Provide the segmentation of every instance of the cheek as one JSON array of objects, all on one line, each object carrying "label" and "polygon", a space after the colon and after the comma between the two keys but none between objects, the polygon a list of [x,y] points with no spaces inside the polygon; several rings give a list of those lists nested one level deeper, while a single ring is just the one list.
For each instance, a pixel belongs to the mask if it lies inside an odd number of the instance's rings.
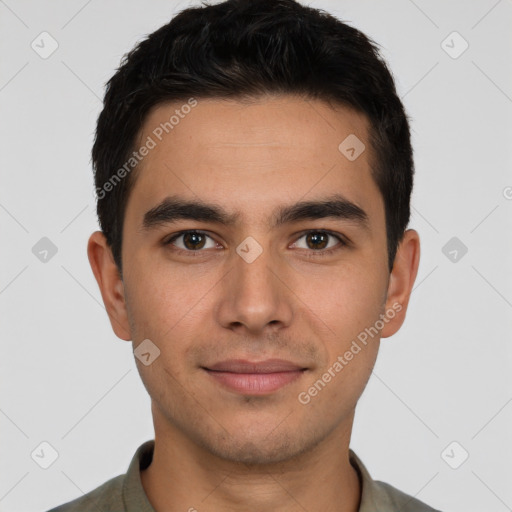
[{"label": "cheek", "polygon": [[187,333],[192,333],[203,320],[212,294],[216,286],[223,285],[219,280],[219,275],[211,272],[207,273],[201,270],[200,265],[195,265],[193,271],[167,261],[156,262],[151,265],[143,262],[133,260],[130,268],[134,269],[126,279],[125,289],[131,305],[130,314],[139,336],[146,337],[165,347],[171,345],[179,350],[179,341],[188,339]]},{"label": "cheek", "polygon": [[337,271],[330,272],[327,277],[325,286],[305,287],[302,291],[302,295],[308,297],[308,302],[312,308],[333,330],[337,335],[346,340],[350,336],[357,335],[357,332],[375,322],[383,311],[386,297],[386,284],[385,273],[372,272],[368,267],[362,267],[351,265]]},{"label": "cheek", "polygon": [[136,254],[130,261],[131,273],[127,278],[130,291],[133,299],[137,304],[137,315],[141,318],[159,316],[162,312],[166,312],[165,317],[177,314],[179,308],[183,306],[182,302],[175,300],[189,289],[178,271],[168,262],[166,266],[162,261],[154,257],[144,258],[144,254]]},{"label": "cheek", "polygon": [[320,340],[324,348],[325,354],[322,365],[312,377],[310,384],[314,389],[310,388],[313,393],[318,393],[318,399],[315,399],[315,406],[325,414],[325,410],[330,408],[329,404],[340,404],[340,408],[331,408],[332,420],[338,414],[347,414],[356,404],[368,381],[377,357],[380,341],[380,332],[375,326],[384,310],[381,290],[382,284],[378,285],[365,279],[355,279],[349,283],[340,284],[336,290],[324,296],[317,310],[332,331]]}]

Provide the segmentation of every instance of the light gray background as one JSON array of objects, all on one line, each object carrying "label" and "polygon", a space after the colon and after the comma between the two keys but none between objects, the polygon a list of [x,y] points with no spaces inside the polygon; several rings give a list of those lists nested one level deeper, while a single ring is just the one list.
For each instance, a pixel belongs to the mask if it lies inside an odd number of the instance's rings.
[{"label": "light gray background", "polygon": [[[387,481],[437,508],[457,512],[497,512],[512,510],[512,404],[511,349],[512,309],[512,180],[511,165],[512,73],[512,0],[446,1],[323,1],[311,1],[360,29],[381,44],[411,120],[417,168],[411,226],[419,231],[422,242],[421,264],[406,323],[397,335],[383,341],[374,373],[357,409],[352,445],[375,478]],[[187,6],[189,1],[0,1],[1,67],[0,73],[1,153],[0,219],[2,238],[0,300],[2,333],[0,407],[0,511],[42,511],[88,492],[108,479],[125,471],[137,446],[153,436],[149,399],[138,375],[129,343],[118,340],[112,331],[86,255],[87,237],[97,228],[90,151],[104,83],[112,75],[121,58],[141,38],[167,22],[173,13]],[[30,455],[45,440],[58,451],[58,459],[47,469],[42,469]],[[48,31],[60,47],[44,60],[30,46],[42,31]],[[458,59],[449,55],[440,44],[455,30],[470,46]],[[46,236],[59,248],[57,254],[44,264],[32,252],[33,245]],[[453,263],[441,250],[454,235],[469,248],[466,254]],[[459,443],[447,456],[453,466],[466,450],[470,457],[457,469],[452,469],[440,455],[452,441]],[[445,44],[453,55],[462,49],[463,40],[452,35]]]}]

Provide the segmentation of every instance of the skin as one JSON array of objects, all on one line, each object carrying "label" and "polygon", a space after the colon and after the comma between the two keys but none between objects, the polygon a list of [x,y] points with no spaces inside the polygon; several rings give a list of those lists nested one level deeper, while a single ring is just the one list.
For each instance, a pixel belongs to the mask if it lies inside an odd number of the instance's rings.
[{"label": "skin", "polygon": [[[147,367],[135,358],[143,382],[151,398],[156,448],[151,466],[141,473],[143,486],[153,507],[159,512],[195,509],[202,511],[358,511],[361,490],[357,474],[349,462],[348,451],[356,404],[367,383],[377,356],[380,340],[395,333],[403,323],[419,262],[419,236],[415,230],[407,230],[399,247],[391,275],[388,268],[383,198],[370,174],[368,124],[364,116],[340,105],[335,110],[320,100],[308,101],[291,96],[268,96],[249,103],[216,99],[198,99],[198,105],[142,160],[127,206],[123,232],[123,277],[122,281],[102,232],[94,232],[89,239],[88,255],[116,336],[133,343],[133,349],[147,337],[159,348],[160,356]],[[290,360],[308,368],[299,378],[267,396],[253,396],[226,390],[201,367],[232,358],[260,361],[270,358]],[[215,203],[240,214],[239,222],[231,227],[182,219],[147,232],[141,229],[143,214],[171,194]],[[352,220],[331,218],[304,220],[270,229],[270,215],[277,206],[329,197],[335,190],[368,213],[368,230]],[[298,402],[298,394],[308,390],[349,347],[357,335],[376,322],[393,304],[402,306],[380,331],[307,405]],[[323,228],[349,238],[351,244],[344,246],[335,238],[328,239],[329,247],[339,249],[325,256],[303,235]],[[165,122],[180,104],[170,103],[154,107],[141,129],[140,141],[144,141],[161,122]],[[172,234],[189,229],[207,230],[206,247],[186,252],[183,236],[170,245],[163,244]],[[366,150],[354,161],[349,161],[337,148],[350,133],[366,143]],[[257,240],[264,252],[250,265],[237,254],[236,247],[249,236]]]}]

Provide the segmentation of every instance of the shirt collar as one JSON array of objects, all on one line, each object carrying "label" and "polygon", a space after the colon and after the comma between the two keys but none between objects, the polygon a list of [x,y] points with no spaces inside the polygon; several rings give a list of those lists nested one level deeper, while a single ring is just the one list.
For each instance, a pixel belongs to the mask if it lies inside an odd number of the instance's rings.
[{"label": "shirt collar", "polygon": [[140,445],[132,459],[124,479],[122,492],[124,505],[126,512],[155,512],[143,488],[141,480],[140,471],[148,467],[152,461],[154,446],[154,440],[149,440]]},{"label": "shirt collar", "polygon": [[[123,486],[123,499],[125,508],[127,512],[155,512],[148,499],[141,482],[140,471],[148,467],[152,461],[154,446],[154,440],[149,440],[140,445],[132,459],[124,479]],[[389,501],[387,494],[382,491],[371,477],[367,469],[357,455],[351,450],[349,450],[349,459],[351,464],[357,471],[359,477],[361,488],[361,496],[359,512],[370,512],[377,510],[384,512],[392,505]]]},{"label": "shirt collar", "polygon": [[392,511],[392,504],[389,500],[389,497],[378,487],[365,466],[356,454],[350,449],[349,452],[349,459],[351,464],[356,470],[358,474],[361,487],[361,497],[358,512],[372,512],[376,510],[383,512]]}]

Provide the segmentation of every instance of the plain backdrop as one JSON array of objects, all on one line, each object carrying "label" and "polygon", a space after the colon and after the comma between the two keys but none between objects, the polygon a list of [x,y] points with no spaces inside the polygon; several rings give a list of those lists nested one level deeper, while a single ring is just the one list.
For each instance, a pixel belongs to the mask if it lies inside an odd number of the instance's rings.
[{"label": "plain backdrop", "polygon": [[[375,370],[358,406],[351,445],[376,479],[383,480],[446,512],[500,512],[512,509],[512,350],[510,340],[512,325],[512,143],[512,74],[512,0],[445,1],[441,0],[344,1],[312,0],[309,5],[322,8],[358,28],[380,44],[411,120],[416,169],[411,226],[419,231],[422,243],[421,263],[406,322],[398,334],[383,341]],[[95,0],[50,1],[2,0],[0,4],[0,49],[1,161],[0,214],[2,258],[0,269],[1,348],[0,369],[0,511],[43,511],[83,494],[125,471],[138,445],[153,437],[150,401],[137,372],[130,344],[114,337],[85,252],[88,236],[97,228],[90,151],[105,84],[119,64],[122,55],[188,5],[189,1]],[[58,457],[46,470],[33,454],[41,452]],[[46,261],[41,261],[40,247],[47,247]]]}]

